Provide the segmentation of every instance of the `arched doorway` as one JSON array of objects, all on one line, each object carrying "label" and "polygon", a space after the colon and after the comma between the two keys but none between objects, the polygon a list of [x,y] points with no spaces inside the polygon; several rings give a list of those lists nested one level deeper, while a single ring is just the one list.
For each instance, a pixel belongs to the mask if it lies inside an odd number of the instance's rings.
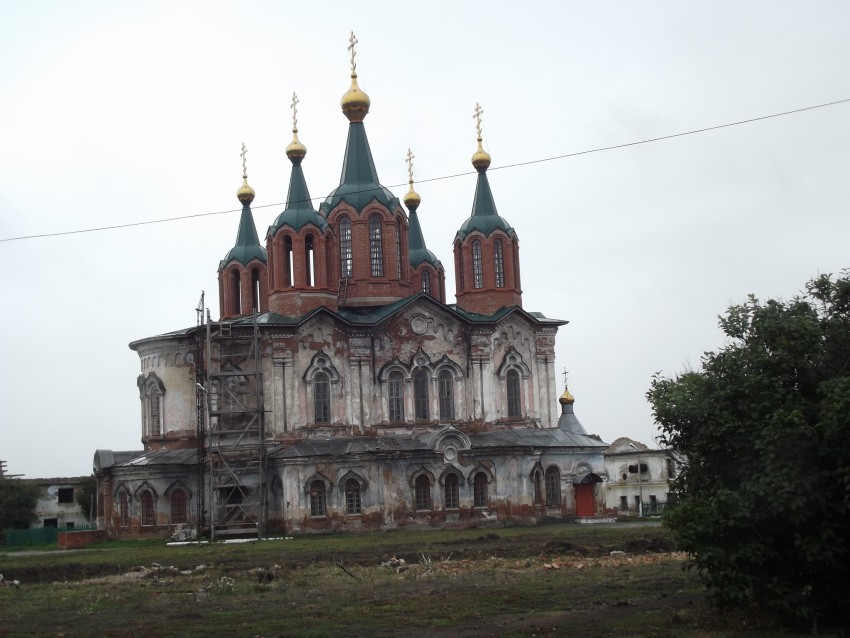
[{"label": "arched doorway", "polygon": [[576,515],[580,517],[587,517],[596,515],[596,505],[595,484],[603,481],[598,475],[588,471],[577,474],[574,480],[575,504]]}]

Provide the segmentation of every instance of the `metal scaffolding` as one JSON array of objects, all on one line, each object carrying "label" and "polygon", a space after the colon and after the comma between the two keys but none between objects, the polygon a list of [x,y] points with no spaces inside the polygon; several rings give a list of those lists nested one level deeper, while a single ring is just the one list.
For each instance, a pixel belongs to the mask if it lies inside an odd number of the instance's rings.
[{"label": "metal scaffolding", "polygon": [[[265,464],[265,432],[263,403],[263,377],[261,369],[259,332],[256,311],[249,322],[212,322],[207,311],[206,330],[206,378],[203,389],[207,411],[201,470],[207,477],[209,488],[208,527],[211,537],[255,533],[262,537],[265,531],[267,515]],[[199,415],[199,428],[203,419]]]}]

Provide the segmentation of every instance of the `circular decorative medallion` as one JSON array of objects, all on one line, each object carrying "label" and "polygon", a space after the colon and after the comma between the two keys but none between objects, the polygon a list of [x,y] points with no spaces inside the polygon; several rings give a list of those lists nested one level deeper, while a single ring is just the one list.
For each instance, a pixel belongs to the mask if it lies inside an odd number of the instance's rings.
[{"label": "circular decorative medallion", "polygon": [[421,316],[415,316],[411,321],[411,328],[414,333],[418,335],[421,335],[425,333],[427,329],[427,322],[425,318]]}]

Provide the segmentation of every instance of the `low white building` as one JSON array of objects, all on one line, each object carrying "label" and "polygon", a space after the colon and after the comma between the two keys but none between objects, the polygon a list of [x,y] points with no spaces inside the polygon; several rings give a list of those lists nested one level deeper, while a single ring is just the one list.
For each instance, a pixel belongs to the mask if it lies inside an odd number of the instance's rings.
[{"label": "low white building", "polygon": [[82,489],[85,482],[91,480],[89,477],[72,477],[66,478],[20,479],[39,488],[39,495],[35,511],[36,519],[30,527],[49,527],[70,529],[88,525],[88,521],[77,500],[78,491]]},{"label": "low white building", "polygon": [[674,478],[677,470],[675,456],[669,449],[650,449],[644,444],[626,437],[622,437],[615,440],[608,448],[605,454],[605,467],[608,478],[606,494],[606,505],[609,510],[614,510],[625,516],[650,516],[660,514],[668,502],[669,488],[669,479]]}]

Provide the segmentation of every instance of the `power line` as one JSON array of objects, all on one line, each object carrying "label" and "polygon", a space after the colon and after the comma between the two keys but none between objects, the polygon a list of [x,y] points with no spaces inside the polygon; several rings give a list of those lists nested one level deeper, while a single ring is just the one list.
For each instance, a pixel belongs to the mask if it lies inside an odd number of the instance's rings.
[{"label": "power line", "polygon": [[[585,150],[489,168],[490,171],[509,169],[601,152],[619,149],[667,140],[756,122],[800,113],[850,102],[849,98],[834,101],[767,115],[667,135],[630,142]],[[66,231],[2,238],[0,242],[6,242],[87,233],[164,223],[188,219],[240,212],[239,208],[219,211],[178,216],[159,219]],[[417,183],[435,182],[475,174],[475,170],[418,180]],[[269,204],[253,206],[251,210],[269,207],[286,205],[286,201]],[[389,186],[385,188],[398,188],[407,186],[407,182]],[[325,198],[311,198],[310,202],[319,201]]]}]

